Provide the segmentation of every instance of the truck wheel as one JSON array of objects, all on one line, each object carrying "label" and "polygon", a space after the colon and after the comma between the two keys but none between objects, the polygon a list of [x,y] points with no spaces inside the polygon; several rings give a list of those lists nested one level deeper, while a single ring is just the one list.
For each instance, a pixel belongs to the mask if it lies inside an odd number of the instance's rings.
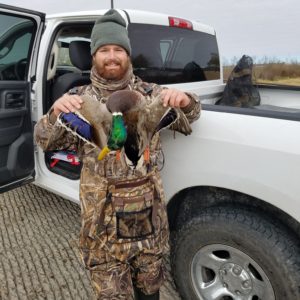
[{"label": "truck wheel", "polygon": [[208,300],[279,300],[283,299],[290,300],[300,299],[300,252],[299,243],[287,234],[278,224],[274,224],[253,212],[234,208],[227,207],[223,208],[213,208],[204,210],[200,215],[191,220],[175,233],[172,239],[172,248],[171,252],[173,273],[176,284],[183,299],[191,300],[195,299]]}]

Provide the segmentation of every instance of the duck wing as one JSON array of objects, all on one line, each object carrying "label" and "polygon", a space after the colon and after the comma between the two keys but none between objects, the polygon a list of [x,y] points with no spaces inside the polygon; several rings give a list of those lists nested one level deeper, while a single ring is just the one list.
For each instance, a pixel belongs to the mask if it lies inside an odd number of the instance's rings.
[{"label": "duck wing", "polygon": [[179,115],[177,109],[166,106],[168,107],[163,106],[163,102],[161,97],[159,94],[158,96],[154,98],[152,102],[148,104],[145,108],[145,116],[144,118],[145,126],[148,132],[151,133],[151,137],[157,132],[164,128],[168,127],[176,121]]},{"label": "duck wing", "polygon": [[138,122],[137,126],[137,130],[139,134],[140,139],[139,140],[139,150],[140,150],[139,154],[141,155],[150,142],[155,133],[159,132],[161,130],[170,126],[178,119],[179,115],[178,110],[170,107],[164,107],[161,97],[157,95],[152,102],[146,105],[140,110]]},{"label": "duck wing", "polygon": [[92,97],[84,94],[81,98],[83,102],[80,109],[76,112],[79,116],[81,116],[89,122],[92,128],[92,140],[98,147],[102,149],[106,145],[107,141],[107,136],[104,130],[104,128],[111,124],[112,118],[112,114],[108,111],[107,107],[97,100]]}]

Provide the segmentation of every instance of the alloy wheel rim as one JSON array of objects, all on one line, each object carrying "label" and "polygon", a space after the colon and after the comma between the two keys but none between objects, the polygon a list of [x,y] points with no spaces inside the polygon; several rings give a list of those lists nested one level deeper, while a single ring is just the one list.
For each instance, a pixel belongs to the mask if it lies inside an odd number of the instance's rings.
[{"label": "alloy wheel rim", "polygon": [[195,292],[199,299],[204,300],[263,300],[261,299],[275,300],[275,296],[273,288],[269,279],[264,271],[257,262],[245,253],[238,249],[230,246],[219,244],[213,244],[202,247],[193,258],[190,269],[193,287]]}]

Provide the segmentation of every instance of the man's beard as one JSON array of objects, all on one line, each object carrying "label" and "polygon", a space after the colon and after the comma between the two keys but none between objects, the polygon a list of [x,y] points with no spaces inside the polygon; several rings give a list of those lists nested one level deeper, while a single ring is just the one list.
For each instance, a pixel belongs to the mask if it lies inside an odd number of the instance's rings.
[{"label": "man's beard", "polygon": [[[97,63],[97,61],[94,61],[94,65],[97,71],[98,75],[107,80],[110,80],[117,81],[122,79],[126,73],[128,69],[130,64],[130,60],[128,56],[128,60],[122,63],[119,59],[110,59],[100,63]],[[110,70],[106,69],[106,66],[112,65],[110,64],[114,64],[119,68],[116,70]]]}]

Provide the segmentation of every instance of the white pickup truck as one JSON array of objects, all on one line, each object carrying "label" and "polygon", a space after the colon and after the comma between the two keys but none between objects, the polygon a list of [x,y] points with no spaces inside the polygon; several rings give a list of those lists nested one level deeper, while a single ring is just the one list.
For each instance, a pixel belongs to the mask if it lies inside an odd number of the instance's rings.
[{"label": "white pickup truck", "polygon": [[[193,133],[188,137],[178,134],[173,139],[173,132],[166,130],[162,135],[164,153],[166,160],[162,172],[166,194],[171,236],[171,258],[175,282],[183,299],[224,300],[295,300],[300,298],[300,88],[264,87],[259,88],[261,101],[259,106],[251,108],[240,108],[216,104],[224,92],[223,77],[215,31],[211,27],[195,22],[161,14],[130,10],[119,10],[127,23],[132,46],[132,59],[135,73],[146,81],[175,86],[180,89],[198,94],[203,104],[202,117],[192,125]],[[34,124],[50,107],[57,97],[74,86],[88,83],[91,60],[89,54],[89,39],[94,20],[105,11],[79,12],[51,16],[46,19],[44,14],[0,4],[0,191],[3,192],[25,183],[33,181],[40,186],[78,203],[79,174],[81,165],[76,159],[76,153],[44,153],[34,145],[32,129]],[[60,156],[65,157],[70,162],[62,160]]]}]

